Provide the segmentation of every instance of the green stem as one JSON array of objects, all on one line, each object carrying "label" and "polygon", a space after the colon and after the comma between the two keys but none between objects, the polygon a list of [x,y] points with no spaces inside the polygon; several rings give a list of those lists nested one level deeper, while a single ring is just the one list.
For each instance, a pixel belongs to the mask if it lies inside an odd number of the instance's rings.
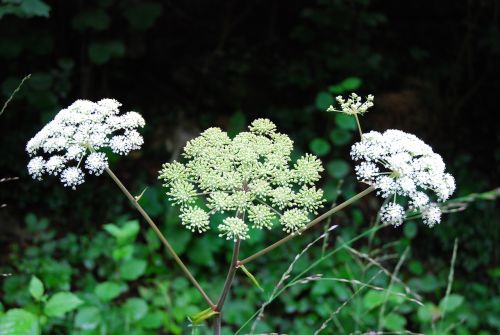
[{"label": "green stem", "polygon": [[361,127],[358,116],[356,115],[358,114],[354,114],[355,119],[356,121],[360,136],[361,140],[363,137],[362,129]]},{"label": "green stem", "polygon": [[216,306],[216,311],[220,312],[216,316],[214,323],[214,335],[220,335],[221,331],[222,311],[224,304],[230,289],[235,276],[236,271],[238,266],[238,260],[240,245],[240,241],[241,240],[237,239],[234,245],[232,258],[230,267],[224,284],[223,289]]},{"label": "green stem", "polygon": [[181,269],[185,275],[191,282],[200,293],[211,308],[215,310],[216,306],[212,301],[182,261],[170,244],[166,238],[154,222],[144,210],[115,174],[108,168],[105,169],[108,174],[118,186],[132,204],[138,211],[150,226],[159,238]]},{"label": "green stem", "polygon": [[248,257],[242,260],[237,262],[237,265],[240,266],[245,264],[269,252],[287,242],[317,224],[324,220],[330,216],[346,207],[370,193],[375,189],[371,186],[349,199],[326,212],[313,220],[303,228],[294,234],[289,235],[276,242],[271,245]]}]

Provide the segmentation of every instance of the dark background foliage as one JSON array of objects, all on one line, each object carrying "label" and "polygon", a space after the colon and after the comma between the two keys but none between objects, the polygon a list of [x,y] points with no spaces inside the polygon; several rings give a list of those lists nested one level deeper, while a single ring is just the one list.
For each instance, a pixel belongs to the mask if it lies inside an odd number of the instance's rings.
[{"label": "dark background foliage", "polygon": [[[459,195],[490,190],[499,185],[500,135],[497,118],[497,97],[500,86],[500,2],[492,0],[402,2],[398,1],[342,0],[290,1],[140,1],[128,0],[76,1],[2,0],[0,4],[0,55],[3,65],[0,70],[1,92],[5,101],[26,74],[32,74],[0,118],[1,139],[0,176],[19,176],[20,180],[0,184],[0,200],[9,205],[0,211],[0,263],[8,267],[14,250],[27,248],[32,242],[23,220],[28,213],[49,218],[55,236],[62,237],[69,232],[91,236],[105,223],[125,214],[134,215],[113,184],[105,178],[91,178],[77,191],[65,190],[54,178],[34,183],[26,173],[25,143],[59,110],[79,98],[94,100],[111,96],[123,103],[124,109],[141,111],[147,121],[144,150],[112,163],[117,173],[137,194],[149,184],[144,201],[154,217],[163,218],[164,201],[156,177],[161,164],[177,157],[185,142],[208,126],[219,126],[237,133],[256,117],[268,117],[293,138],[300,149],[318,151],[332,168],[324,182],[330,201],[340,179],[345,181],[341,199],[357,189],[349,171],[348,146],[328,143],[333,128],[345,131],[334,116],[324,111],[337,93],[348,93],[349,85],[342,87],[346,79],[354,80],[357,93],[375,95],[375,109],[362,118],[363,128],[378,130],[396,128],[416,134],[440,152],[457,180]],[[498,212],[493,202],[481,202],[471,206],[465,213],[450,215],[435,230],[422,229],[412,244],[413,255],[428,267],[441,263],[445,274],[454,239],[459,238],[458,288],[476,281],[494,295],[498,295],[499,238]],[[223,278],[228,245],[213,251],[216,261],[207,275]],[[377,205],[373,202],[361,207],[366,219],[373,217]],[[387,239],[396,240],[402,231],[394,230]],[[201,261],[196,271],[205,271]],[[349,223],[349,217],[335,220]],[[355,140],[349,132],[347,142]]]}]

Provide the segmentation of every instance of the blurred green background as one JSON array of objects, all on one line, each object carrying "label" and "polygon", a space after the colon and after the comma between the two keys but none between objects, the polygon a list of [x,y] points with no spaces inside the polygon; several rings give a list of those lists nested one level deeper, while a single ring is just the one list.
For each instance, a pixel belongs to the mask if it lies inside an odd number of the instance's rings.
[{"label": "blurred green background", "polygon": [[[34,315],[47,314],[43,304],[30,297],[28,285],[33,274],[42,280],[47,295],[70,290],[80,301],[72,311],[53,311],[39,319],[46,334],[155,334],[208,333],[209,326],[191,327],[187,318],[206,307],[142,221],[137,230],[138,217],[108,177],[90,178],[76,191],[63,188],[54,177],[36,183],[27,175],[25,144],[55,113],[79,98],[95,100],[110,96],[123,103],[123,110],[137,110],[146,120],[144,149],[125,158],[113,157],[112,168],[136,195],[148,187],[140,203],[159,223],[213,298],[222,287],[232,247],[213,233],[198,238],[181,227],[158,182],[157,173],[163,163],[177,158],[185,142],[209,126],[220,126],[235,135],[256,117],[269,117],[296,142],[297,152],[311,151],[322,158],[327,172],[321,182],[329,203],[345,200],[362,188],[355,181],[348,152],[357,135],[353,119],[324,111],[339,93],[375,94],[375,108],[361,119],[364,130],[399,129],[416,134],[442,155],[458,184],[456,196],[492,190],[499,186],[500,134],[497,118],[500,83],[500,3],[494,0],[409,2],[357,0],[269,1],[147,1],[123,0],[77,1],[0,0],[0,91],[5,102],[25,75],[31,75],[0,117],[1,148],[0,177],[20,177],[0,184],[0,238],[0,273],[12,275],[0,277],[0,315],[11,308],[22,307]],[[404,293],[406,287],[419,296],[423,306],[380,291],[360,288],[351,282],[314,280],[292,286],[268,307],[256,331],[309,335],[334,313],[324,334],[361,334],[373,330],[435,334],[500,334],[500,228],[494,193],[470,204],[466,211],[447,215],[439,226],[431,229],[412,221],[400,229],[387,228],[352,245],[402,280],[395,282],[375,264],[344,247],[308,273],[349,280],[357,280]],[[226,335],[234,333],[264,302],[296,254],[324,231],[321,226],[247,266],[264,286],[263,293],[240,273],[224,314]],[[327,240],[318,242],[295,267],[297,272],[371,226],[382,201],[372,196],[331,219],[330,224],[340,225]],[[256,237],[243,246],[243,255],[248,255],[282,236],[276,231]],[[459,241],[449,302],[444,304],[454,240]]]}]

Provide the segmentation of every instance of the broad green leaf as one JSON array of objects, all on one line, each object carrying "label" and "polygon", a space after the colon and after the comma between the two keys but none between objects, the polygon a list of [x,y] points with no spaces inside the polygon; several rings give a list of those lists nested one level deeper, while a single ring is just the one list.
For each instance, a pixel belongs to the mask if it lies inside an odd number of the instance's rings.
[{"label": "broad green leaf", "polygon": [[45,314],[50,317],[61,317],[68,312],[72,311],[84,302],[72,293],[68,292],[60,292],[55,294],[50,298],[45,306],[44,311]]},{"label": "broad green leaf", "polygon": [[165,312],[158,310],[154,310],[156,311],[148,312],[140,322],[140,324],[143,328],[148,329],[155,329],[159,328],[163,324]]},{"label": "broad green leaf", "polygon": [[346,144],[350,142],[352,138],[352,132],[348,131],[348,130],[336,128],[330,132],[330,140],[335,144],[339,146],[345,145]]},{"label": "broad green leaf", "polygon": [[418,317],[421,322],[430,322],[439,318],[441,314],[439,308],[433,304],[431,303],[427,303],[422,306],[420,306],[417,313]]},{"label": "broad green leaf", "polygon": [[381,305],[382,305],[386,297],[386,293],[384,292],[372,290],[366,293],[363,299],[364,306],[368,309],[372,309]]},{"label": "broad green leaf", "polygon": [[451,312],[455,310],[463,304],[464,298],[463,296],[456,294],[451,294],[447,297],[445,297],[440,301],[439,306],[440,310],[446,312]]},{"label": "broad green leaf", "polygon": [[32,297],[37,301],[41,299],[44,293],[44,286],[41,280],[35,276],[32,276],[32,277],[29,284],[29,291]]},{"label": "broad green leaf", "polygon": [[347,91],[352,91],[356,90],[361,86],[362,82],[362,81],[360,78],[356,77],[349,77],[345,79],[340,83],[340,84],[346,92]]},{"label": "broad green leaf", "polygon": [[390,313],[390,314],[384,316],[383,321],[384,328],[393,331],[400,331],[404,330],[406,323],[406,319],[400,315],[394,313]]},{"label": "broad green leaf", "polygon": [[123,226],[118,226],[114,224],[108,224],[104,225],[104,229],[116,239],[118,245],[122,246],[126,244],[130,243],[134,241],[139,231],[140,227],[138,221],[135,220],[126,222]]},{"label": "broad green leaf", "polygon": [[112,300],[120,295],[122,291],[122,285],[118,283],[112,282],[104,282],[99,284],[95,287],[94,292],[99,299],[103,301],[108,301]]},{"label": "broad green leaf", "polygon": [[100,310],[96,307],[92,306],[87,306],[78,310],[78,311],[75,317],[75,327],[85,330],[92,330],[96,328],[100,324],[101,320],[101,314]]},{"label": "broad green leaf", "polygon": [[315,100],[315,104],[318,109],[324,111],[331,105],[332,105],[334,101],[332,95],[329,93],[323,91],[318,93]]},{"label": "broad green leaf", "polygon": [[118,58],[122,57],[125,53],[125,47],[122,41],[111,41],[109,42],[97,42],[91,43],[88,50],[89,58],[93,63],[101,65],[109,61],[114,58]]},{"label": "broad green leaf", "polygon": [[120,272],[120,276],[122,279],[129,280],[134,280],[138,278],[144,274],[147,265],[146,261],[138,259],[131,259],[122,263],[119,270]]},{"label": "broad green leaf", "polygon": [[0,319],[0,335],[41,335],[39,324],[37,317],[33,314],[25,310],[21,309],[11,309],[4,315]]},{"label": "broad green leaf", "polygon": [[112,253],[112,256],[114,260],[118,261],[126,259],[130,259],[132,257],[134,250],[134,245],[132,244],[128,244],[123,246],[119,246],[114,249]]},{"label": "broad green leaf", "polygon": [[347,130],[356,130],[357,128],[356,120],[353,116],[341,113],[336,113],[335,116],[335,121],[338,126],[342,129]]},{"label": "broad green leaf", "polygon": [[414,221],[410,221],[405,224],[403,228],[404,235],[408,238],[411,239],[415,237],[417,233],[417,229],[418,229],[416,224]]},{"label": "broad green leaf", "polygon": [[319,156],[323,156],[329,153],[331,148],[330,144],[324,139],[322,138],[315,138],[309,143],[309,147],[312,152],[316,155]]},{"label": "broad green leaf", "polygon": [[348,163],[343,160],[337,159],[339,160],[333,160],[328,163],[327,164],[326,168],[329,174],[333,177],[339,179],[344,177],[349,173],[350,169],[350,167]]},{"label": "broad green leaf", "polygon": [[146,315],[148,311],[148,307],[146,301],[142,299],[138,298],[129,298],[125,303],[123,307],[126,314],[128,318],[132,321],[137,321],[141,319]]},{"label": "broad green leaf", "polygon": [[420,275],[423,273],[424,269],[421,262],[417,260],[413,260],[409,262],[408,267],[411,273],[418,275]]}]

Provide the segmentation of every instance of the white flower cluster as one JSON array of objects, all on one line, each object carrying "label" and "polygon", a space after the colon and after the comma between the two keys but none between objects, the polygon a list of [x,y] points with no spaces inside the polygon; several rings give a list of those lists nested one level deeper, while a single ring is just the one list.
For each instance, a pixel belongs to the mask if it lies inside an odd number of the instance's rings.
[{"label": "white flower cluster", "polygon": [[368,95],[365,102],[361,102],[362,98],[355,93],[352,93],[350,97],[346,100],[341,96],[336,97],[337,102],[340,104],[341,110],[336,110],[333,106],[329,106],[328,111],[336,111],[351,115],[362,114],[366,112],[369,108],[374,106],[373,101],[375,96],[371,95]]},{"label": "white flower cluster", "polygon": [[404,207],[396,201],[398,196],[402,200],[408,203],[409,211],[421,213],[424,223],[431,227],[441,221],[441,212],[439,207],[433,200],[440,202],[447,200],[455,190],[455,180],[449,173],[445,173],[445,165],[440,155],[433,152],[432,148],[415,136],[398,130],[388,130],[383,133],[372,131],[363,135],[362,140],[354,144],[351,149],[351,155],[354,160],[360,162],[355,169],[358,179],[373,186],[382,197],[391,199],[391,202],[381,208],[381,218],[382,222],[390,223],[396,226],[401,225],[406,216]]},{"label": "white flower cluster", "polygon": [[[267,119],[257,119],[249,127],[250,131],[241,133],[231,138],[219,128],[209,128],[198,137],[188,142],[184,149],[183,157],[187,160],[184,164],[176,161],[164,164],[159,177],[163,180],[169,197],[173,202],[181,207],[181,223],[192,231],[200,233],[209,230],[210,216],[217,212],[230,214],[218,227],[220,237],[233,240],[249,238],[249,228],[262,229],[271,229],[275,222],[279,222],[286,232],[295,233],[308,223],[308,214],[316,212],[324,203],[322,190],[315,188],[314,183],[320,179],[320,174],[323,170],[321,163],[314,155],[306,154],[292,165],[290,155],[293,149],[293,142],[287,135],[276,132],[276,125]],[[206,200],[200,202],[200,195]]]},{"label": "white flower cluster", "polygon": [[[69,107],[60,111],[52,120],[27,143],[26,149],[30,156],[34,156],[28,164],[28,172],[35,179],[41,180],[44,174],[59,176],[63,185],[74,189],[84,182],[84,172],[82,165],[91,174],[100,175],[108,165],[108,160],[106,155],[98,150],[108,147],[114,152],[121,155],[126,155],[132,150],[140,149],[143,143],[143,139],[136,129],[144,126],[145,122],[141,115],[135,112],[130,112],[120,115],[119,109],[121,105],[118,101],[111,99],[103,99],[96,103],[86,100],[77,100]],[[40,151],[50,157],[35,156]]]}]

